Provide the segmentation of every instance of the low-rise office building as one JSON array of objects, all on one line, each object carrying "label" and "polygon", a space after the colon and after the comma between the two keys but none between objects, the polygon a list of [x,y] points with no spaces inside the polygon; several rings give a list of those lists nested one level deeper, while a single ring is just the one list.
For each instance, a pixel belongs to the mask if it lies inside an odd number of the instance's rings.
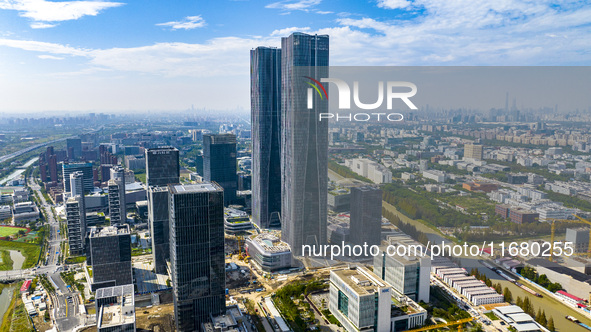
[{"label": "low-rise office building", "polygon": [[246,250],[254,262],[262,271],[269,272],[273,272],[285,269],[291,267],[292,259],[292,255],[290,247],[287,243],[283,242],[276,236],[270,233],[263,233],[258,235],[251,237],[246,240]]},{"label": "low-rise office building", "polygon": [[22,203],[17,203],[13,205],[12,213],[13,221],[15,225],[20,224],[25,224],[25,223],[39,219],[39,210],[35,203],[31,202],[20,202]]},{"label": "low-rise office building", "polygon": [[[380,332],[403,331],[423,325],[427,317],[427,311],[407,297],[394,291],[390,285],[372,272],[359,267],[330,271],[330,283],[329,310],[349,332],[370,331]],[[396,298],[399,303],[405,303],[406,310],[404,311],[394,305],[393,298]]]}]

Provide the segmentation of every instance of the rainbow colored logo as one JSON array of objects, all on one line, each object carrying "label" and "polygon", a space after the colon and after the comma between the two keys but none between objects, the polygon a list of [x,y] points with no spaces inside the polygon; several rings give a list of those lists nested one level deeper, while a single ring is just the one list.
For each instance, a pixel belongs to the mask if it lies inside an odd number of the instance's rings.
[{"label": "rainbow colored logo", "polygon": [[327,99],[328,101],[328,96],[326,91],[323,85],[317,80],[311,77],[305,76],[304,77],[314,82],[316,84],[314,84],[311,82],[307,82],[310,86],[314,88],[321,98],[323,100],[324,98],[318,86],[321,88],[324,93],[324,95]]}]

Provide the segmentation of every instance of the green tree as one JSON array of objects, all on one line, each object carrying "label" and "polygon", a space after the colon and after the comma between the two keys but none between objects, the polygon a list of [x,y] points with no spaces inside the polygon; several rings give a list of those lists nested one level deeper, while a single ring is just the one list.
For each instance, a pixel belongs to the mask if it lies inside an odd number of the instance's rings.
[{"label": "green tree", "polygon": [[499,283],[498,283],[494,285],[494,287],[498,294],[499,292],[499,294],[503,293],[502,285]]},{"label": "green tree", "polygon": [[472,332],[484,332],[484,331],[481,324],[477,324],[469,331]]},{"label": "green tree", "polygon": [[546,327],[548,323],[546,316],[545,311],[542,311],[542,312],[539,323],[543,326],[545,326]]},{"label": "green tree", "polygon": [[516,300],[516,303],[515,303],[517,306],[522,308],[523,306],[523,301],[521,297],[519,295]]},{"label": "green tree", "polygon": [[548,323],[547,327],[551,332],[555,332],[555,328],[554,321],[552,317],[550,317],[549,321],[548,319]]},{"label": "green tree", "polygon": [[505,287],[505,288],[503,293],[505,302],[511,303],[513,300],[511,291],[507,288],[509,287]]}]

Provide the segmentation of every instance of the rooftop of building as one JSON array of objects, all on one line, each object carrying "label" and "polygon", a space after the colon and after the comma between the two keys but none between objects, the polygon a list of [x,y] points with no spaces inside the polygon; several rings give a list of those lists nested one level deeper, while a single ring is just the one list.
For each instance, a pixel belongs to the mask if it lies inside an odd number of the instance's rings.
[{"label": "rooftop of building", "polygon": [[354,267],[346,269],[330,271],[337,276],[355,293],[360,296],[369,295],[378,292],[378,288],[389,288],[390,286],[383,281],[372,272],[359,267]]},{"label": "rooftop of building", "polygon": [[89,237],[103,237],[120,235],[125,234],[130,234],[129,225],[116,225],[114,226],[110,226],[99,228],[101,227],[91,227],[89,231]]},{"label": "rooftop of building", "polygon": [[289,252],[291,251],[290,246],[286,243],[280,240],[279,237],[271,233],[263,233],[253,236],[249,240],[257,244],[265,250],[265,251],[273,253]]},{"label": "rooftop of building", "polygon": [[591,276],[585,274],[581,272],[576,271],[567,267],[560,265],[557,263],[549,261],[545,259],[539,258],[534,258],[526,261],[527,264],[533,266],[539,266],[547,268],[555,272],[562,274],[567,275],[578,281],[587,283],[591,284]]},{"label": "rooftop of building", "polygon": [[185,184],[169,185],[171,189],[173,194],[183,194],[200,193],[220,191],[224,190],[218,185],[214,183],[204,182],[205,183],[193,184]]},{"label": "rooftop of building", "polygon": [[171,146],[160,146],[162,147],[150,148],[145,151],[152,153],[160,151],[178,151],[177,149]]},{"label": "rooftop of building", "polygon": [[338,196],[343,195],[350,194],[350,189],[348,188],[337,187],[329,191],[329,195],[330,194],[334,196]]},{"label": "rooftop of building", "polygon": [[97,290],[96,299],[116,297],[116,302],[102,305],[99,310],[99,315],[97,323],[97,328],[105,328],[111,326],[117,326],[127,324],[131,324],[135,322],[134,297],[134,285],[121,285],[123,286],[108,287]]}]

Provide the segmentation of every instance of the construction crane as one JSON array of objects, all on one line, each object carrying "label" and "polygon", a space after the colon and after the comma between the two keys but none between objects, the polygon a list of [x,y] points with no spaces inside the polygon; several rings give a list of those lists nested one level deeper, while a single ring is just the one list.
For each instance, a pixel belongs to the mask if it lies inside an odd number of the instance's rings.
[{"label": "construction crane", "polygon": [[463,324],[468,323],[474,320],[475,318],[473,317],[469,317],[471,318],[466,318],[446,323],[442,323],[434,325],[427,326],[425,327],[408,330],[406,331],[409,332],[427,331],[431,330],[458,325],[458,331],[461,332]]},{"label": "construction crane", "polygon": [[240,235],[236,236],[238,248],[239,260],[243,260],[245,256],[243,254],[243,250],[244,236]]},{"label": "construction crane", "polygon": [[[554,245],[555,233],[555,222],[580,223],[584,223],[590,225],[591,225],[591,221],[584,219],[581,217],[573,214],[573,216],[577,218],[579,220],[561,219],[552,219],[551,228],[551,238],[550,242],[552,246]],[[588,249],[587,250],[586,254],[591,256],[591,241],[589,241]],[[549,260],[553,260],[553,246],[551,251],[550,249],[550,255]],[[590,240],[591,238],[591,227],[590,229]]]}]

